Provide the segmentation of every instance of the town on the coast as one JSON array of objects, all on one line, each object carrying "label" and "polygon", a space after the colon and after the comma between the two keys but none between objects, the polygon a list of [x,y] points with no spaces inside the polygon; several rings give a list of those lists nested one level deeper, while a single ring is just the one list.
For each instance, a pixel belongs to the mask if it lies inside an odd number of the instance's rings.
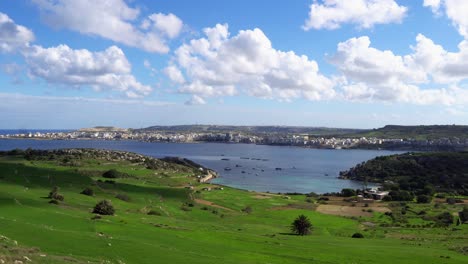
[{"label": "town on the coast", "polygon": [[0,135],[0,139],[22,139],[26,138],[33,139],[64,140],[84,140],[88,139],[101,140],[130,140],[150,142],[191,143],[204,142],[235,143],[296,146],[315,148],[338,149],[363,148],[365,149],[428,150],[462,150],[468,148],[468,137],[451,136],[431,138],[413,138],[410,136],[399,137],[371,136],[361,135],[357,133],[350,135],[345,134],[341,135],[333,135],[333,133],[318,135],[314,135],[305,131],[299,131],[296,133],[289,131],[236,131],[234,127],[232,131],[223,130],[219,131],[210,131],[158,129],[125,129],[110,127],[96,127],[64,132],[29,132]]}]

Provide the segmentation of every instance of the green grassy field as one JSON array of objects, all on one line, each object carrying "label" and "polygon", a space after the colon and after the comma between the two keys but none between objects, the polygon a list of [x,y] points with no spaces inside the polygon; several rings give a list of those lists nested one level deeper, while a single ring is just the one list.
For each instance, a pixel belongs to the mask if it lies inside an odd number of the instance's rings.
[{"label": "green grassy field", "polygon": [[[212,185],[197,185],[192,173],[176,169],[160,171],[146,169],[143,165],[120,161],[83,160],[79,167],[65,166],[55,161],[28,161],[18,157],[1,157],[0,163],[0,258],[9,263],[18,260],[28,262],[24,257],[31,259],[33,263],[371,263],[468,263],[468,256],[461,253],[468,250],[468,225],[433,228],[413,227],[424,221],[408,212],[409,225],[382,227],[389,220],[381,212],[369,217],[345,217],[322,214],[314,210],[318,205],[314,200],[306,202],[305,194],[290,196],[254,193],[225,187],[221,190]],[[314,226],[312,234],[308,236],[292,235],[289,226],[299,214],[307,215]],[[92,209],[97,202],[104,199],[111,200],[116,210],[115,215],[92,220]],[[132,177],[115,179],[115,183],[105,183],[100,174],[112,167]],[[66,199],[58,205],[50,204],[46,197],[54,185]],[[95,191],[95,196],[87,196],[79,193],[88,186]],[[429,210],[433,205],[411,205],[416,210]],[[365,239],[354,239],[350,236],[356,232],[364,233]],[[131,199],[125,202],[114,197],[118,194],[125,194]],[[196,185],[194,191],[182,187],[190,182]],[[455,212],[460,209],[455,205],[444,209]],[[253,212],[247,213],[241,210],[249,205]],[[374,222],[375,226],[364,225],[363,222]],[[202,191],[203,187],[211,187],[212,191]]]}]

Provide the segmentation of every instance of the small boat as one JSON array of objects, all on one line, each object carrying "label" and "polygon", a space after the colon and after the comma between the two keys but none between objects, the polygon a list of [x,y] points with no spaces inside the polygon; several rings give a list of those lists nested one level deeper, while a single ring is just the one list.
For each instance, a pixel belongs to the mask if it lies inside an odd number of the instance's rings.
[{"label": "small boat", "polygon": [[243,167],[241,165],[237,164],[236,163],[236,167]]},{"label": "small boat", "polygon": [[325,173],[325,176],[329,176],[329,174],[327,173]]},{"label": "small boat", "polygon": [[224,170],[226,171],[230,171],[232,169],[229,167],[225,167]]},{"label": "small boat", "polygon": [[241,173],[247,173],[245,171],[241,171]]},{"label": "small boat", "polygon": [[222,158],[221,160],[225,161],[229,161],[229,159],[227,158]]},{"label": "small boat", "polygon": [[245,157],[240,157],[240,159],[249,159],[251,158]]},{"label": "small boat", "polygon": [[278,171],[282,170],[282,168],[278,167],[274,169]]}]

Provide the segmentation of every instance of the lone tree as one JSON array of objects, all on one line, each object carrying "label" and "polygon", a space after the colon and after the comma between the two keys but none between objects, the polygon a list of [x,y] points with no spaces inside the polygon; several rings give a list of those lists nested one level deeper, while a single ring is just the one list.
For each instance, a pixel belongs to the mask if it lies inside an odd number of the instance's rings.
[{"label": "lone tree", "polygon": [[61,201],[65,200],[64,199],[64,196],[58,193],[59,189],[59,187],[55,186],[54,186],[52,190],[50,191],[48,197],[46,197],[54,200]]},{"label": "lone tree", "polygon": [[81,192],[79,193],[81,194],[89,196],[94,196],[94,192],[93,189],[92,189],[88,187],[86,188]]},{"label": "lone tree", "polygon": [[110,201],[106,200],[102,200],[96,204],[93,210],[93,213],[101,215],[112,215],[115,213],[115,209],[114,208]]},{"label": "lone tree", "polygon": [[293,222],[291,226],[291,231],[297,234],[302,236],[310,234],[310,233],[312,229],[312,225],[309,219],[304,215],[299,215]]}]

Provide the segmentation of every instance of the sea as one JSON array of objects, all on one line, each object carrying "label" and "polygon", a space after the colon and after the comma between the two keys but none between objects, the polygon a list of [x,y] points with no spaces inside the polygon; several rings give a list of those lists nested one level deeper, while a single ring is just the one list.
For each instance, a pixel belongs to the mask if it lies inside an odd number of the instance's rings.
[{"label": "sea", "polygon": [[397,151],[345,149],[316,149],[296,147],[247,144],[201,143],[156,143],[133,141],[79,140],[45,140],[23,139],[0,139],[0,150],[9,150],[17,148],[24,149],[29,148],[40,149],[81,148],[96,148],[127,151],[134,152],[158,158],[169,156],[183,157],[194,161],[219,173],[220,177],[211,182],[246,190],[277,193],[308,193],[313,192],[317,193],[338,192],[344,188],[362,188],[364,183],[355,181],[338,179],[339,172],[350,168],[360,163],[376,157],[401,153]]}]

